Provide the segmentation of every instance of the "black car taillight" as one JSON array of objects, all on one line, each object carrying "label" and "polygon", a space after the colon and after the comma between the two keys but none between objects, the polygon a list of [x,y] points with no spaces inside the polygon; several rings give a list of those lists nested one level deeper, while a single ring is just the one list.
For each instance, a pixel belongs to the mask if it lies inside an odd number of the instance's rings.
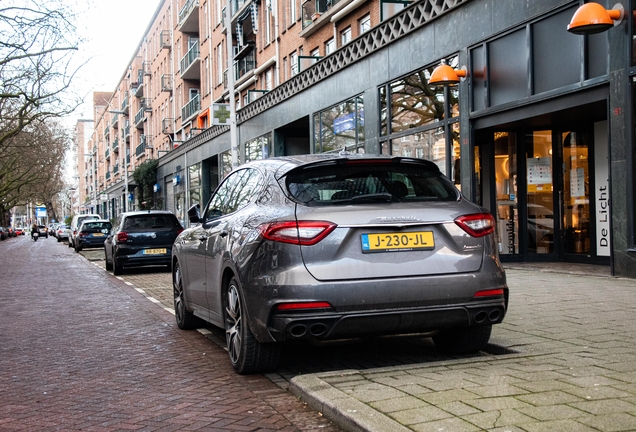
[{"label": "black car taillight", "polygon": [[338,226],[334,223],[323,221],[287,221],[285,222],[278,222],[261,226],[261,230],[262,236],[266,239],[279,242],[301,245],[315,245],[323,239]]},{"label": "black car taillight", "polygon": [[120,242],[125,242],[128,240],[129,234],[126,232],[121,232],[117,233],[117,241]]},{"label": "black car taillight", "polygon": [[473,214],[461,216],[455,219],[456,224],[473,237],[483,237],[494,232],[495,226],[495,221],[493,216],[487,213],[480,213],[476,214]]}]

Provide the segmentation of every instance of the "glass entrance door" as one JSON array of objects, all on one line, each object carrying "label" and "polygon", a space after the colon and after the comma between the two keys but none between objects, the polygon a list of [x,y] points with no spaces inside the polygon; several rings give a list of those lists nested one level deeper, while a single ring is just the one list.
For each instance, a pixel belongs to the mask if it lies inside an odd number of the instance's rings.
[{"label": "glass entrance door", "polygon": [[592,133],[587,131],[540,130],[536,131],[492,131],[491,142],[476,148],[477,198],[479,203],[491,209],[497,220],[498,241],[500,254],[505,261],[542,261],[559,260],[577,262],[592,262],[597,259],[594,249],[595,230],[593,197],[589,193],[594,190],[593,162],[589,159],[593,157]]},{"label": "glass entrance door", "polygon": [[562,187],[563,205],[563,253],[568,254],[580,254],[587,255],[591,254],[591,248],[590,195],[589,148],[589,134],[572,131],[562,133],[563,183]]},{"label": "glass entrance door", "polygon": [[555,252],[555,228],[554,183],[552,168],[552,158],[553,152],[552,131],[536,131],[526,134],[526,203],[527,251],[531,254],[551,254]]}]

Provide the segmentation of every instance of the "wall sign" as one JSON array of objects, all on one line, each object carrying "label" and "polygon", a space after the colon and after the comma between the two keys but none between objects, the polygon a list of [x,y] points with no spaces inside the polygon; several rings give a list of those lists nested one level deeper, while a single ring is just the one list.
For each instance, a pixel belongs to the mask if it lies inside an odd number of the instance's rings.
[{"label": "wall sign", "polygon": [[610,215],[609,193],[608,142],[607,138],[608,128],[607,121],[594,123],[594,138],[595,178],[596,240],[596,252],[598,256],[610,256],[611,246]]}]

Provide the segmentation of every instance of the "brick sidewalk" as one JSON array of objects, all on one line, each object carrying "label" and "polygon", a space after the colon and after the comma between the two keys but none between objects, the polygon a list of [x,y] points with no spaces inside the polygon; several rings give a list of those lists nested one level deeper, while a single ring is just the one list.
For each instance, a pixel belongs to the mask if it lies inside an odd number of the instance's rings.
[{"label": "brick sidewalk", "polygon": [[517,270],[508,270],[511,297],[510,310],[503,324],[494,327],[491,342],[516,350],[517,354],[441,361],[427,364],[304,375],[292,378],[291,391],[346,429],[376,431],[480,431],[635,431],[636,425],[636,280]]},{"label": "brick sidewalk", "polygon": [[27,237],[0,242],[0,254],[3,258],[3,275],[0,292],[0,431],[81,430],[90,431],[139,430],[226,430],[257,431],[339,430],[335,426],[287,392],[260,375],[239,376],[231,369],[225,351],[195,332],[182,331],[177,328],[172,314],[140,294],[137,290],[90,264],[70,249],[52,240],[33,242]]}]

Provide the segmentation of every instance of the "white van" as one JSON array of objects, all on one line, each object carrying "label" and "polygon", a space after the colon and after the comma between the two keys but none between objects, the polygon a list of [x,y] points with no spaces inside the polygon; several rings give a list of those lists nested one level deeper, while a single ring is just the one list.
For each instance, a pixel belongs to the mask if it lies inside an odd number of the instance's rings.
[{"label": "white van", "polygon": [[75,238],[78,229],[82,222],[85,220],[101,219],[101,216],[98,214],[80,214],[74,216],[68,231],[68,246],[75,248]]}]

